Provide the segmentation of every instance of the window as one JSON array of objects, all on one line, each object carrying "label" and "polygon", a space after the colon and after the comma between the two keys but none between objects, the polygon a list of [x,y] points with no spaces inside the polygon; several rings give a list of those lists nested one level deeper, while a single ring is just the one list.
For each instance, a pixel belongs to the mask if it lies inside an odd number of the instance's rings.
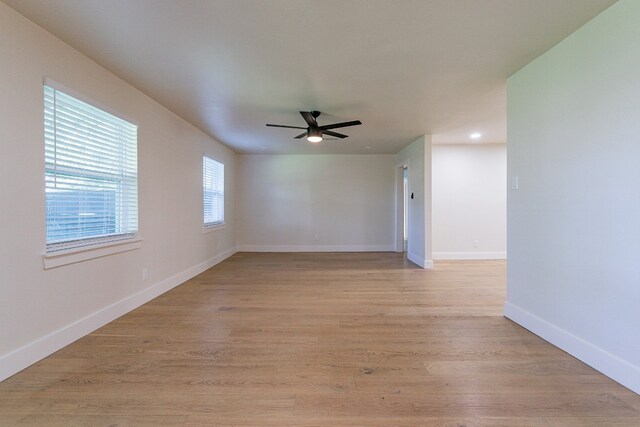
[{"label": "window", "polygon": [[46,82],[44,88],[45,170],[46,214],[46,248],[48,253],[66,249],[78,248],[131,238],[137,233],[138,226],[137,175],[137,126],[69,95]]},{"label": "window", "polygon": [[203,199],[204,227],[210,227],[224,224],[224,164],[214,160],[206,156],[203,156]]}]

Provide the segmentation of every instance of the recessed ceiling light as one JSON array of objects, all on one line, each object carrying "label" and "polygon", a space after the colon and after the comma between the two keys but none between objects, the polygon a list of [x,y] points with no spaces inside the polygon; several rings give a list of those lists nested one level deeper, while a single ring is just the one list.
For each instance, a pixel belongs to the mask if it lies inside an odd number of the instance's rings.
[{"label": "recessed ceiling light", "polygon": [[468,136],[472,139],[478,139],[482,137],[482,134],[478,132],[473,132],[475,133],[472,133]]}]

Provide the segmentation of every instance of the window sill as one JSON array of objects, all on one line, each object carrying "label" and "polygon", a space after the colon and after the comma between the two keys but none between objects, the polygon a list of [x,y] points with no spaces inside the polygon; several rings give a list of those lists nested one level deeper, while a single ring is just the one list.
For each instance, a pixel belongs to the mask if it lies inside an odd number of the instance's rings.
[{"label": "window sill", "polygon": [[224,224],[219,224],[206,227],[208,226],[203,227],[202,233],[208,233],[224,229],[226,228],[226,225]]},{"label": "window sill", "polygon": [[42,254],[44,270],[97,258],[141,248],[143,239],[141,238],[134,238],[118,241],[110,242],[98,245],[88,247],[77,248]]}]

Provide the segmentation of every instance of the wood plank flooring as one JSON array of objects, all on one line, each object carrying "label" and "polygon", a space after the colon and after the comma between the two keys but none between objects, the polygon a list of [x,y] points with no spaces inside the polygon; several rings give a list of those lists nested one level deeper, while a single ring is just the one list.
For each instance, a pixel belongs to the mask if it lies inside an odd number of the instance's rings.
[{"label": "wood plank flooring", "polygon": [[501,261],[437,261],[435,270],[421,270],[394,253],[300,254],[265,254],[241,253],[12,377],[0,384],[0,425],[20,425],[245,426],[640,426],[640,397],[501,316],[505,293],[505,263]]}]

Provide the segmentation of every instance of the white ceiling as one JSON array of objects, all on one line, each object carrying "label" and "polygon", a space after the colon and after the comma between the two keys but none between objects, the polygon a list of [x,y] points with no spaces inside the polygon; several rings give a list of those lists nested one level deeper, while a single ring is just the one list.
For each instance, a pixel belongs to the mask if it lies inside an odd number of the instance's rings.
[{"label": "white ceiling", "polygon": [[[136,87],[188,121],[240,153],[395,153],[422,134],[432,134],[435,143],[466,143],[470,132],[483,132],[482,142],[506,142],[506,78],[616,1],[607,0],[157,0],[4,0],[7,4]],[[338,130],[350,136],[346,139],[313,144],[292,138],[300,131],[265,127],[265,122],[304,126],[299,110],[321,110],[320,124],[359,119],[364,125]]]}]

